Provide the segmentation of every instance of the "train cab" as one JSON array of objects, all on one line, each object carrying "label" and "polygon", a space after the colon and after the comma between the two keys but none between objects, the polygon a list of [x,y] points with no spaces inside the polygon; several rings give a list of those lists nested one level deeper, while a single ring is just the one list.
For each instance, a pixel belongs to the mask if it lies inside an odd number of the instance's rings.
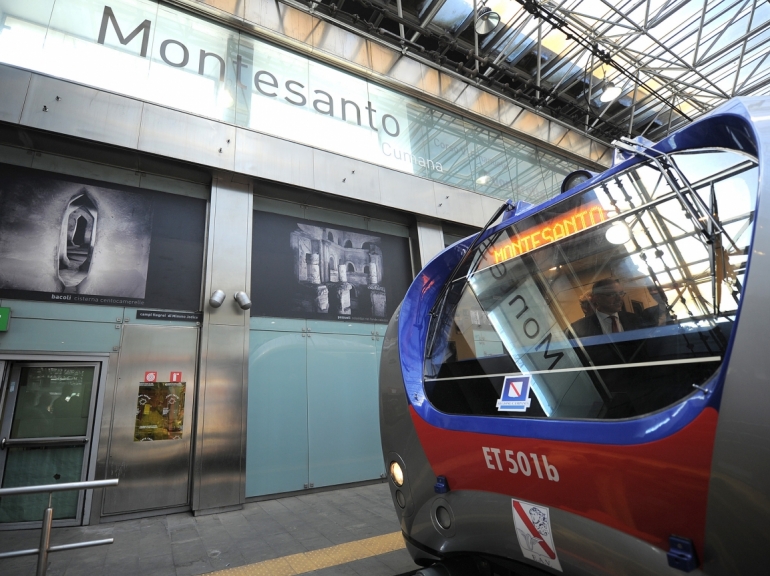
[{"label": "train cab", "polygon": [[380,375],[381,425],[383,453],[394,504],[409,551],[427,574],[730,574],[763,572],[763,547],[770,543],[770,462],[768,325],[770,314],[766,292],[769,205],[761,198],[770,188],[764,166],[770,166],[770,99],[736,100],[656,144],[620,140],[616,165],[539,206],[505,203],[487,228],[439,253],[418,275],[390,324],[384,344]]}]

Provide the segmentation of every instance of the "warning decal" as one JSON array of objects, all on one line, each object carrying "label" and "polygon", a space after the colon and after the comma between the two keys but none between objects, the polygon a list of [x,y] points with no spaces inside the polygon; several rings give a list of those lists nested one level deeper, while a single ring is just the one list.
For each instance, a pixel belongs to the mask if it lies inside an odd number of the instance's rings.
[{"label": "warning decal", "polygon": [[548,508],[518,500],[512,499],[513,518],[517,536],[523,555],[527,558],[546,566],[562,571],[553,541],[549,512]]}]

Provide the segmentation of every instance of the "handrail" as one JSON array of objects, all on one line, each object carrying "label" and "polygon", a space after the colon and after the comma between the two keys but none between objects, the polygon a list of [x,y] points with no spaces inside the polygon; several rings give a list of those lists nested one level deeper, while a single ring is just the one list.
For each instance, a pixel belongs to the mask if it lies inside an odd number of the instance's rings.
[{"label": "handrail", "polygon": [[48,506],[45,510],[42,522],[40,545],[38,549],[29,549],[0,553],[0,559],[39,554],[36,576],[45,576],[48,562],[48,554],[52,552],[90,547],[113,543],[115,539],[111,538],[54,546],[50,546],[50,535],[53,517],[53,509],[51,505],[52,493],[62,491],[90,489],[117,486],[119,481],[118,479],[103,480],[19,487],[5,488],[0,489],[0,497],[39,493],[49,493],[49,499]]},{"label": "handrail", "polygon": [[4,496],[51,492],[109,487],[118,485],[119,479],[110,479],[108,480],[86,481],[32,486],[4,488],[0,488],[0,497]]}]

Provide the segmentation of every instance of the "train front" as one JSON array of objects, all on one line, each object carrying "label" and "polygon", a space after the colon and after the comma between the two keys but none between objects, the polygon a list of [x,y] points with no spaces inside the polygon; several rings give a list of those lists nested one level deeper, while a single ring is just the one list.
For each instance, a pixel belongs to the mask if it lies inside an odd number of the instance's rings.
[{"label": "train front", "polygon": [[758,573],[768,542],[770,489],[761,454],[749,455],[739,435],[748,427],[766,454],[770,446],[767,335],[770,305],[762,287],[770,273],[764,252],[770,245],[770,227],[759,225],[770,216],[770,205],[757,202],[768,178],[759,168],[769,161],[770,99],[734,101],[657,144],[618,143],[626,158],[608,171],[535,208],[506,206],[501,222],[443,251],[419,273],[387,330],[381,362],[380,391],[382,448],[394,505],[411,556],[435,574],[505,573],[601,574]]}]

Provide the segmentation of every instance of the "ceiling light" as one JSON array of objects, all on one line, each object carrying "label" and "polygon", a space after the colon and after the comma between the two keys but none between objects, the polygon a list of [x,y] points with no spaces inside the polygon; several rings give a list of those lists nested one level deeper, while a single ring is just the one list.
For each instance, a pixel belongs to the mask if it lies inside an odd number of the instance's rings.
[{"label": "ceiling light", "polygon": [[605,87],[600,96],[600,101],[606,103],[610,102],[616,99],[621,93],[621,87],[617,86],[612,82],[607,82]]},{"label": "ceiling light", "polygon": [[488,7],[485,6],[480,9],[475,25],[476,32],[480,35],[485,35],[493,31],[500,22],[500,17],[498,13],[494,12]]},{"label": "ceiling light", "polygon": [[605,232],[605,237],[608,242],[615,245],[621,245],[627,243],[631,238],[631,231],[625,223],[620,221],[615,221]]},{"label": "ceiling light", "polygon": [[484,185],[488,184],[491,180],[491,176],[487,174],[481,174],[476,180],[476,184],[480,185]]}]

